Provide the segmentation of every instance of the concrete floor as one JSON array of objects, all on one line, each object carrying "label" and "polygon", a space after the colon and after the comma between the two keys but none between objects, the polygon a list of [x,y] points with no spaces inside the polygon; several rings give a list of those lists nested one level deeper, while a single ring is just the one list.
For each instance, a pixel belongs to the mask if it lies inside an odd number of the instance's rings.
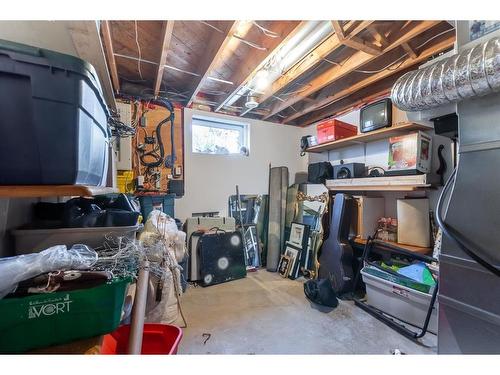
[{"label": "concrete floor", "polygon": [[[327,313],[318,311],[303,295],[303,281],[285,279],[274,273],[261,270],[248,274],[247,278],[205,288],[190,286],[182,299],[182,306],[188,323],[178,354],[390,354],[395,347],[407,354],[436,354],[436,337],[430,333],[425,336],[425,347],[407,339],[359,308],[349,301],[341,301],[337,308]],[[203,333],[211,335],[205,345]]]}]

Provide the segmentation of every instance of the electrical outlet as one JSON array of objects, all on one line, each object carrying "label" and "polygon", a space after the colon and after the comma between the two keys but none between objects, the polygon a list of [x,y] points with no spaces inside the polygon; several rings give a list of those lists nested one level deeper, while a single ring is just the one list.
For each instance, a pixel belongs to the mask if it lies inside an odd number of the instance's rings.
[{"label": "electrical outlet", "polygon": [[139,122],[139,126],[144,127],[146,127],[147,123],[147,121],[146,116],[142,115],[140,118]]}]

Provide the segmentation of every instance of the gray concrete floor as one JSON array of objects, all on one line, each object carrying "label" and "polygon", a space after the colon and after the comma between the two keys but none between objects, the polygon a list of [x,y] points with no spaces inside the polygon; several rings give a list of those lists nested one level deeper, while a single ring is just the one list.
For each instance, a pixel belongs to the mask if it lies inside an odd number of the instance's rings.
[{"label": "gray concrete floor", "polygon": [[[182,299],[182,306],[188,323],[178,354],[390,354],[395,347],[407,354],[434,354],[436,350],[436,337],[430,333],[425,336],[425,346],[419,345],[404,337],[359,308],[349,301],[341,301],[337,308],[329,312],[321,312],[314,308],[303,295],[303,281],[284,279],[276,273],[260,270],[257,272],[248,274],[247,278],[205,288],[190,286]],[[204,334],[211,334],[206,344]]]}]

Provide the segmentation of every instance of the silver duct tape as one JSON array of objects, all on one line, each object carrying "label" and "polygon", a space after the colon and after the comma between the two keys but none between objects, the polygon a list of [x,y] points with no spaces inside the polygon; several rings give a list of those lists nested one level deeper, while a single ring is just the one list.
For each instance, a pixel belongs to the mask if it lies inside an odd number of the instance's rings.
[{"label": "silver duct tape", "polygon": [[495,37],[483,43],[423,69],[406,73],[396,81],[391,91],[391,98],[394,104],[399,108],[406,111],[415,111],[424,110],[478,96],[486,95],[495,91],[500,91],[500,37]]}]

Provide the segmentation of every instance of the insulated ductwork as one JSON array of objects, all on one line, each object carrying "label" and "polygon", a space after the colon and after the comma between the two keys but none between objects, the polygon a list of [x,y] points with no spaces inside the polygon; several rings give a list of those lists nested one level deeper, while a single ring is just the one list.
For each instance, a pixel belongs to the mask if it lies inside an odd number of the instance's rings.
[{"label": "insulated ductwork", "polygon": [[500,37],[495,37],[472,48],[464,50],[457,54],[425,68],[409,72],[405,74],[397,80],[392,89],[391,98],[394,104],[399,108],[405,111],[419,111],[429,109],[475,97],[483,96],[500,90]]}]

